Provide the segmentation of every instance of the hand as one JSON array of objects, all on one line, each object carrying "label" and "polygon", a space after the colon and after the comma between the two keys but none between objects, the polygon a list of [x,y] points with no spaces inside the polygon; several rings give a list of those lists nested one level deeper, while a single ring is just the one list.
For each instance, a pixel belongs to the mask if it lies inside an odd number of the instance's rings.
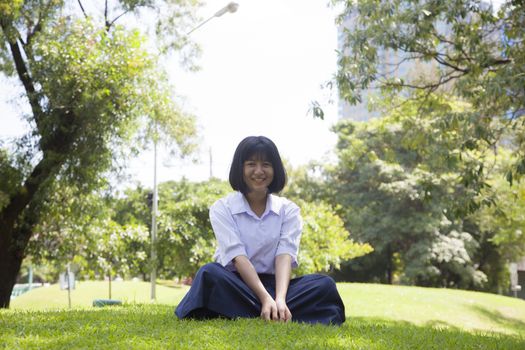
[{"label": "hand", "polygon": [[292,316],[290,311],[286,304],[285,300],[283,299],[276,299],[276,304],[278,316],[278,320],[282,322],[288,322],[291,320]]},{"label": "hand", "polygon": [[265,320],[278,320],[278,316],[277,307],[276,303],[271,296],[267,296],[269,297],[265,298],[263,302],[262,301],[261,313],[260,317]]}]

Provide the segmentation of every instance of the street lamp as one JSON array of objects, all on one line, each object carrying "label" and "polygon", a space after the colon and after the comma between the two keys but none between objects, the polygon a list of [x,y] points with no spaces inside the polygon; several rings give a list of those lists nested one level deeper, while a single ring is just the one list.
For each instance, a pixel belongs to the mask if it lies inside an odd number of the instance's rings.
[{"label": "street lamp", "polygon": [[[157,133],[154,139],[154,180],[152,204],[152,218],[151,241],[151,262],[152,268],[150,277],[151,283],[151,301],[156,300],[156,265],[157,255],[156,249],[157,227],[157,223],[158,199],[157,176]],[[235,13],[240,5],[234,2],[230,2],[230,3],[218,11],[212,16],[202,22],[187,33],[186,36],[188,36],[213,18],[220,17],[226,13]],[[155,129],[157,132],[157,127]]]},{"label": "street lamp", "polygon": [[217,17],[221,17],[223,15],[228,12],[231,13],[235,13],[237,10],[239,6],[238,4],[234,2],[230,2],[230,3],[218,11],[212,16],[202,22],[187,33],[186,36],[190,35],[191,33],[199,28],[212,19]]},{"label": "street lamp", "polygon": [[156,300],[156,277],[157,261],[156,247],[157,225],[156,218],[157,220],[158,204],[158,199],[157,176],[157,139],[158,135],[157,130],[157,125],[155,125],[154,148],[154,181],[151,212],[152,210],[151,247],[151,274],[150,278],[151,286],[151,301]]}]

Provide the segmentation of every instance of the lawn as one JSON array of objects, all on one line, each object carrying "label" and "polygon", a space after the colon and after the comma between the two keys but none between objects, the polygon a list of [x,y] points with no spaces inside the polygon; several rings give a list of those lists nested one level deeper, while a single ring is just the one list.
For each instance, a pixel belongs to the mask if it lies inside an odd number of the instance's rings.
[{"label": "lawn", "polygon": [[67,311],[67,293],[53,286],[32,291],[14,300],[11,309],[0,311],[0,346],[7,349],[26,348],[65,348],[148,349],[159,348],[196,349],[434,349],[525,349],[525,301],[496,295],[455,290],[364,284],[337,284],[346,305],[347,322],[340,327],[314,326],[294,323],[288,324],[269,323],[259,320],[244,320],[178,321],[173,314],[173,309],[188,287],[157,286],[158,304],[149,303],[149,284],[141,282],[113,283],[113,297],[127,301],[123,307],[94,308],[90,306],[93,298],[107,298],[107,282],[81,282],[72,294],[73,310]]},{"label": "lawn", "polygon": [[[68,297],[67,290],[60,290],[59,285],[55,284],[48,287],[42,287],[35,289],[12,300],[11,305],[11,309],[42,310],[68,308]],[[91,307],[94,299],[108,299],[108,282],[96,281],[76,281],[76,289],[71,291],[71,302],[73,308],[82,308]],[[117,299],[129,304],[134,303],[150,303],[150,284],[146,282],[134,281],[112,282],[112,299]],[[181,287],[166,283],[156,285],[156,291],[157,303],[161,304],[176,305],[182,298],[188,289],[188,286]]]}]

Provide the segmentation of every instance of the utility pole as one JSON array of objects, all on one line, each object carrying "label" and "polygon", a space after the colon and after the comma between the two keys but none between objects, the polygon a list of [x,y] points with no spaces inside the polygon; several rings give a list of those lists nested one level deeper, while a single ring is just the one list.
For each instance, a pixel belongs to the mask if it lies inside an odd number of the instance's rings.
[{"label": "utility pole", "polygon": [[[156,221],[157,217],[158,201],[157,176],[157,132],[154,138],[154,184],[153,188],[152,209],[151,239],[151,273],[150,277],[151,287],[151,293],[150,297],[152,301],[156,301],[156,280],[157,276],[156,272],[157,268],[157,253],[156,249],[157,233],[157,225]],[[157,127],[155,127],[156,132],[157,131]]]},{"label": "utility pole", "polygon": [[[151,300],[156,301],[157,256],[156,246],[157,236],[157,222],[158,200],[157,177],[157,155],[158,133],[158,126],[156,121],[155,123],[155,134],[153,139],[154,151],[154,180],[152,204],[152,214],[151,237],[151,272],[150,276],[151,284]],[[234,2],[230,2],[229,4],[222,8],[213,15],[195,27],[186,34],[187,37],[189,35],[194,31],[201,27],[206,23],[216,17],[220,17],[226,13],[235,13],[240,5]],[[212,176],[212,165],[211,146],[210,149],[210,179]]]}]

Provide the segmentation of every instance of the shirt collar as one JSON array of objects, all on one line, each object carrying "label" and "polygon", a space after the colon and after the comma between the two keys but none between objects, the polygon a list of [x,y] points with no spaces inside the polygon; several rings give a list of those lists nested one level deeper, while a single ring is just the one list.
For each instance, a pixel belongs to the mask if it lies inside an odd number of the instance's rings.
[{"label": "shirt collar", "polygon": [[[242,193],[238,191],[235,195],[231,204],[231,210],[232,214],[237,214],[247,212],[250,210],[249,204],[246,199]],[[265,211],[271,211],[278,215],[279,215],[281,209],[283,205],[282,199],[277,196],[270,194],[267,199],[267,203],[266,205],[268,210]]]},{"label": "shirt collar", "polygon": [[279,197],[271,194],[268,196],[267,203],[267,208],[269,205],[270,211],[271,211],[278,215],[279,215],[281,208],[283,205],[282,199]]}]

